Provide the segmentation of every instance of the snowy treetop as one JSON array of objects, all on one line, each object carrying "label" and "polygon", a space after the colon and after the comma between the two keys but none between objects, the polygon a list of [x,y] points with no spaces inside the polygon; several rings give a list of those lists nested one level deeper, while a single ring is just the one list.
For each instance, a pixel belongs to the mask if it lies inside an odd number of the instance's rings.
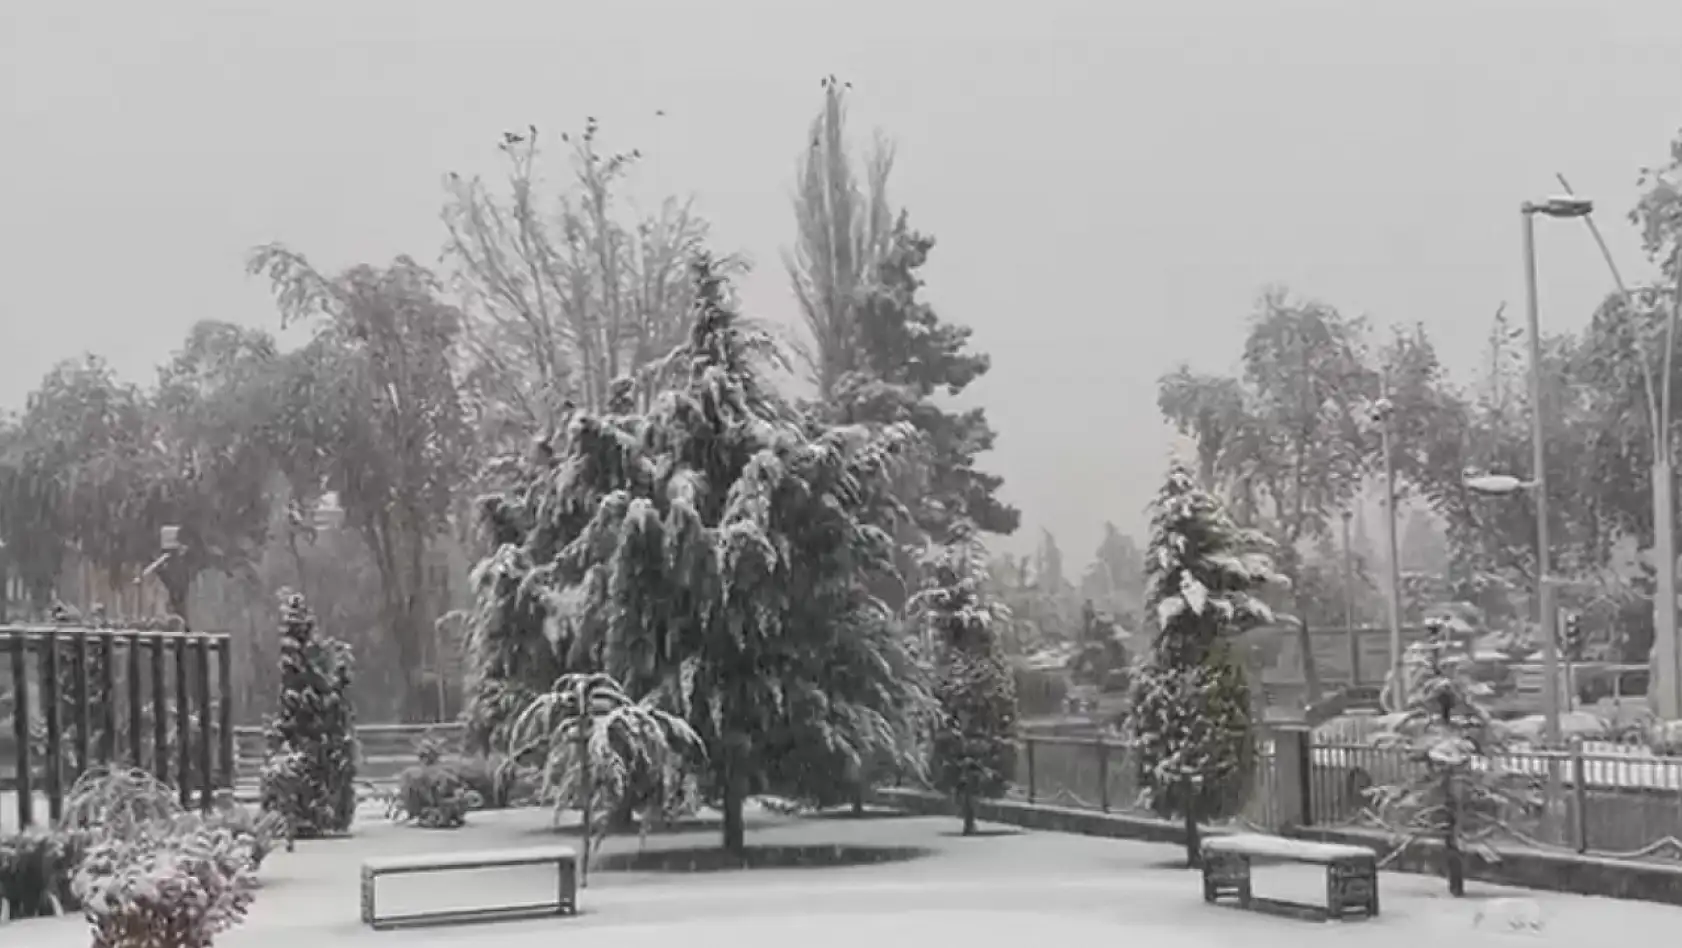
[{"label": "snowy treetop", "polygon": [[1189,469],[1175,463],[1153,507],[1151,543],[1147,555],[1147,597],[1160,629],[1166,630],[1187,621],[1212,633],[1236,631],[1272,620],[1271,610],[1256,594],[1264,586],[1285,582],[1274,569],[1269,552],[1272,546],[1263,534],[1237,526],[1216,498],[1198,486]]}]

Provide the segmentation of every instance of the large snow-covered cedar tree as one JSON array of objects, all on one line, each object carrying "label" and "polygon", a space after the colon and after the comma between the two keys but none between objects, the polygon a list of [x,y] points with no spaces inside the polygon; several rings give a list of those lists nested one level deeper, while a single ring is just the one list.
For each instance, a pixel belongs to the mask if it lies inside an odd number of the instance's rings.
[{"label": "large snow-covered cedar tree", "polygon": [[268,755],[262,774],[262,809],[279,814],[287,823],[291,837],[309,838],[348,831],[355,813],[356,746],[350,690],[352,665],[349,649],[344,643],[316,635],[316,623],[302,596],[291,592],[282,598],[281,687],[278,710],[267,726]]},{"label": "large snow-covered cedar tree", "polygon": [[933,776],[938,787],[953,796],[962,817],[964,836],[976,831],[976,802],[1004,794],[1015,762],[1013,740],[1018,711],[1013,678],[996,633],[1005,618],[1004,607],[991,599],[985,590],[985,551],[971,529],[963,529],[954,543],[938,549],[925,566],[925,587],[912,602],[915,611],[935,635],[939,667],[934,681],[939,713],[933,740]]},{"label": "large snow-covered cedar tree", "polygon": [[577,411],[557,441],[541,446],[515,491],[482,508],[498,547],[475,571],[479,597],[470,627],[469,651],[475,679],[468,715],[476,731],[495,741],[555,680],[536,679],[533,668],[610,674],[629,697],[685,719],[703,744],[698,790],[721,808],[725,849],[744,851],[743,804],[758,793],[820,806],[846,802],[867,766],[916,766],[911,750],[915,716],[927,703],[926,687],[893,614],[870,590],[893,571],[891,473],[912,433],[904,426],[836,426],[808,416],[777,393],[762,373],[779,355],[771,339],[739,319],[717,266],[704,257],[696,261],[690,338],[640,379],[616,382],[604,413]]},{"label": "large snow-covered cedar tree", "polygon": [[1130,722],[1144,802],[1159,815],[1184,819],[1188,866],[1199,863],[1198,823],[1228,816],[1242,806],[1254,765],[1249,688],[1242,663],[1229,642],[1230,636],[1271,619],[1270,611],[1257,595],[1265,584],[1278,581],[1261,534],[1237,527],[1216,498],[1199,487],[1188,469],[1176,462],[1153,505],[1152,534],[1147,555],[1147,614],[1156,627],[1154,639],[1134,677]]},{"label": "large snow-covered cedar tree", "polygon": [[1504,726],[1489,711],[1490,686],[1471,677],[1464,654],[1453,654],[1454,648],[1440,626],[1434,626],[1428,639],[1411,647],[1406,678],[1411,686],[1403,712],[1377,744],[1401,750],[1413,764],[1402,781],[1369,790],[1378,818],[1402,836],[1404,846],[1424,838],[1443,845],[1449,892],[1456,897],[1464,895],[1465,852],[1469,849],[1491,862],[1497,857],[1486,841],[1505,829],[1511,817],[1537,808],[1540,802],[1535,778],[1501,767],[1499,756],[1510,740]]}]

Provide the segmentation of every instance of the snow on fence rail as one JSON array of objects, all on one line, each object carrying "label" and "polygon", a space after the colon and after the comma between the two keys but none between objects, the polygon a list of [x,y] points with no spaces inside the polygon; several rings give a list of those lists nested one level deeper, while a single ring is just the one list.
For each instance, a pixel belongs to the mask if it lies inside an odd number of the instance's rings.
[{"label": "snow on fence rail", "polygon": [[[1682,757],[1656,755],[1645,747],[1585,740],[1569,750],[1530,748],[1517,749],[1495,756],[1496,765],[1506,770],[1539,777],[1547,775],[1550,762],[1560,769],[1564,784],[1569,785],[1579,780],[1587,787],[1635,791],[1650,790],[1682,795]],[[1365,744],[1321,744],[1314,747],[1313,762],[1315,766],[1365,769],[1369,772],[1401,773],[1406,761],[1406,750]]]},{"label": "snow on fence rail", "polygon": [[[1675,859],[1682,856],[1682,757],[1658,755],[1643,747],[1586,740],[1567,749],[1521,748],[1497,755],[1485,765],[1534,778],[1539,789],[1547,791],[1544,808],[1537,814],[1515,815],[1511,829],[1514,842],[1610,856]],[[1320,742],[1312,750],[1309,793],[1311,820],[1320,825],[1371,823],[1365,791],[1370,787],[1403,782],[1422,765],[1410,759],[1405,748],[1376,746],[1369,743],[1332,744]]]}]

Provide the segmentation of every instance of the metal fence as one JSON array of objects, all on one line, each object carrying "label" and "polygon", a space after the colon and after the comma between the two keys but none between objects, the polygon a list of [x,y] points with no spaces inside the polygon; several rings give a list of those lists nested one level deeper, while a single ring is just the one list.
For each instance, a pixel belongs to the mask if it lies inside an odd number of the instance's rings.
[{"label": "metal fence", "polygon": [[[1515,750],[1494,756],[1487,766],[1534,781],[1542,804],[1534,813],[1509,815],[1503,828],[1504,844],[1565,850],[1616,858],[1682,860],[1682,758],[1654,754],[1647,747],[1589,741],[1573,743],[1569,750]],[[1312,750],[1308,793],[1311,818],[1318,825],[1375,824],[1364,791],[1373,786],[1398,784],[1418,777],[1423,765],[1410,759],[1404,749],[1358,744],[1319,743]]]},{"label": "metal fence", "polygon": [[[407,768],[415,764],[420,743],[428,739],[440,742],[447,753],[461,754],[465,746],[466,728],[460,721],[428,724],[363,724],[356,727],[359,779],[373,783],[393,781]],[[267,754],[266,729],[257,727],[236,727],[234,731],[235,749],[235,780],[248,796],[254,794],[258,788],[262,766]]]},{"label": "metal fence", "polygon": [[0,626],[0,720],[9,720],[0,737],[0,791],[13,793],[18,826],[36,823],[38,803],[44,802],[50,820],[62,816],[66,792],[81,774],[99,765],[122,764],[144,769],[177,788],[182,806],[212,807],[217,789],[233,787],[234,756],[229,640],[226,635],[61,626],[30,627]]},{"label": "metal fence", "polygon": [[[1143,786],[1134,749],[1129,743],[1112,738],[1024,737],[1016,741],[1017,755],[1010,796],[1032,803],[1142,815],[1150,813],[1142,800]],[[1264,741],[1258,746],[1252,778],[1243,788],[1243,796],[1227,811],[1237,813],[1238,821],[1270,830],[1280,825],[1275,758],[1272,747]]]},{"label": "metal fence", "polygon": [[[1647,747],[1580,741],[1566,751],[1518,750],[1497,756],[1487,765],[1534,779],[1542,804],[1534,813],[1514,815],[1504,828],[1505,837],[1492,841],[1498,848],[1541,848],[1614,858],[1682,862],[1682,757],[1655,755]],[[1011,797],[1031,803],[1143,815],[1138,766],[1131,746],[1120,740],[1059,737],[1020,738]],[[1308,749],[1304,811],[1313,826],[1379,827],[1367,793],[1374,786],[1402,783],[1418,775],[1422,765],[1410,759],[1406,749],[1354,742],[1319,742]],[[1254,773],[1243,798],[1228,810],[1240,824],[1272,832],[1286,824],[1280,789],[1281,769],[1302,765],[1279,757],[1271,740],[1259,741]]]}]

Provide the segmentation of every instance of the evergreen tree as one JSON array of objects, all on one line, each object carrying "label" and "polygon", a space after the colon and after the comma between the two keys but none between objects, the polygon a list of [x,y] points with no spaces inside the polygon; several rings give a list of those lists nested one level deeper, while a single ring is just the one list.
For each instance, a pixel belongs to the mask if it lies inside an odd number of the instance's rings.
[{"label": "evergreen tree", "polygon": [[908,424],[920,434],[920,462],[911,492],[903,492],[918,527],[937,545],[954,541],[969,524],[987,533],[1009,535],[1020,525],[1020,511],[997,498],[1003,479],[977,468],[978,456],[992,449],[996,435],[982,408],[948,412],[937,403],[935,395],[958,396],[991,368],[988,355],[970,350],[971,328],[942,320],[931,305],[918,297],[924,284],[920,273],[935,245],[934,237],[912,230],[902,214],[892,233],[888,248],[865,290],[856,311],[854,370],[842,378],[834,400],[843,421]]},{"label": "evergreen tree", "polygon": [[1178,816],[1184,820],[1188,866],[1199,864],[1198,822],[1222,818],[1242,806],[1254,763],[1249,687],[1242,667],[1227,638],[1270,619],[1270,611],[1256,594],[1276,577],[1261,534],[1237,527],[1216,498],[1199,487],[1190,470],[1175,462],[1154,505],[1151,542],[1147,555],[1147,610],[1157,627],[1151,650],[1135,674],[1131,724],[1146,803],[1161,816]]},{"label": "evergreen tree", "polygon": [[938,550],[927,565],[925,587],[912,602],[915,612],[932,628],[937,640],[939,667],[934,686],[939,709],[933,744],[933,774],[937,787],[953,796],[962,817],[964,835],[975,834],[977,801],[1003,795],[1013,772],[1015,727],[1018,711],[1013,677],[997,636],[1008,614],[1002,605],[992,600],[986,591],[987,565],[985,550],[972,534],[961,526],[957,541]]},{"label": "evergreen tree", "polygon": [[316,623],[301,594],[289,593],[283,597],[282,620],[280,708],[267,726],[268,756],[262,775],[262,809],[280,814],[289,823],[289,836],[309,838],[348,831],[355,816],[357,751],[350,694],[352,659],[348,645],[316,634]]},{"label": "evergreen tree", "polygon": [[819,424],[788,405],[761,376],[763,363],[777,354],[768,338],[741,325],[713,263],[703,257],[695,266],[696,289],[691,336],[643,381],[655,393],[642,410],[628,381],[616,386],[605,413],[576,413],[560,446],[538,448],[534,467],[548,473],[525,477],[514,495],[486,506],[488,524],[504,541],[479,568],[479,600],[472,638],[477,681],[469,714],[480,733],[507,734],[509,714],[548,688],[519,667],[518,655],[542,655],[571,672],[605,671],[632,695],[686,718],[706,749],[700,789],[723,809],[725,848],[743,849],[742,803],[752,793],[772,793],[822,805],[845,801],[862,770],[887,763],[915,766],[910,739],[927,693],[889,612],[868,594],[868,582],[891,574],[892,542],[883,526],[896,510],[887,486],[895,453],[910,435],[895,425],[879,431]]},{"label": "evergreen tree", "polygon": [[1095,601],[1100,608],[1119,618],[1125,617],[1128,625],[1133,624],[1142,601],[1145,569],[1142,555],[1132,538],[1110,522],[1105,521],[1103,535],[1092,562],[1081,578],[1080,588],[1083,595]]},{"label": "evergreen tree", "polygon": [[1464,895],[1465,852],[1469,849],[1492,861],[1498,857],[1485,841],[1505,829],[1511,816],[1538,808],[1540,800],[1533,777],[1507,770],[1496,760],[1510,742],[1505,726],[1493,717],[1487,705],[1492,693],[1489,685],[1474,679],[1465,653],[1451,654],[1452,643],[1442,622],[1427,623],[1428,638],[1410,648],[1407,677],[1411,686],[1403,713],[1378,740],[1379,745],[1402,750],[1413,765],[1402,782],[1376,787],[1370,792],[1378,818],[1404,837],[1403,847],[1421,839],[1435,840],[1444,847],[1448,888],[1452,896]]}]

